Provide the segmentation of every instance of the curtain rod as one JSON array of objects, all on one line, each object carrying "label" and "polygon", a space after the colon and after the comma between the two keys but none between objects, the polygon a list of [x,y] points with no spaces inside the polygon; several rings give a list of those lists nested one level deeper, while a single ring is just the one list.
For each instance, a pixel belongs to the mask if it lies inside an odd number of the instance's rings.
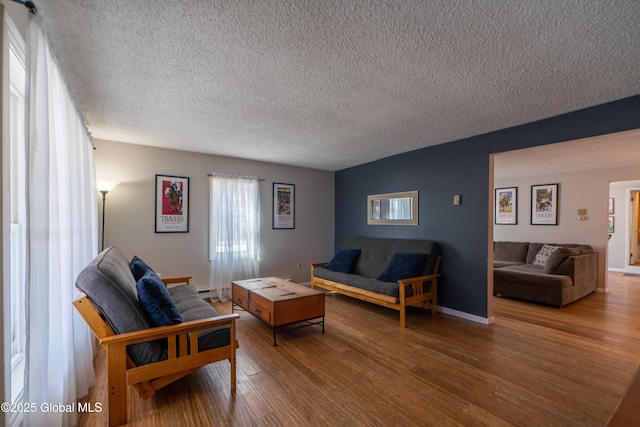
[{"label": "curtain rod", "polygon": [[28,10],[31,14],[36,15],[37,15],[37,8],[34,2],[29,0],[12,0],[12,1],[23,4]]},{"label": "curtain rod", "polygon": [[[241,175],[236,175],[220,173],[215,174],[209,173],[208,175],[209,177],[216,176],[239,176]],[[258,178],[258,181],[263,182],[266,180],[262,178]]]}]

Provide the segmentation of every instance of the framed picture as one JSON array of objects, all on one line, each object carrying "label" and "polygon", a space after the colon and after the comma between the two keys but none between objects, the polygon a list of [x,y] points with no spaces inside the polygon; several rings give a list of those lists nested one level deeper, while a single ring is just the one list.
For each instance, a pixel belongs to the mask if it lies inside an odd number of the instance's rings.
[{"label": "framed picture", "polygon": [[275,183],[274,181],[273,186],[273,229],[295,229],[295,184]]},{"label": "framed picture", "polygon": [[558,192],[559,184],[547,184],[543,185],[531,185],[531,225],[558,225],[558,204],[559,196]]},{"label": "framed picture", "polygon": [[615,226],[614,222],[615,220],[614,216],[608,216],[608,233],[614,233],[615,231]]},{"label": "framed picture", "polygon": [[614,213],[614,198],[609,198],[608,201],[608,213],[609,215],[613,215]]},{"label": "framed picture", "polygon": [[176,176],[162,175],[156,175],[155,192],[155,233],[180,233],[189,231],[189,178]]},{"label": "framed picture", "polygon": [[509,187],[505,188],[499,188],[495,189],[495,224],[517,224],[517,187]]}]

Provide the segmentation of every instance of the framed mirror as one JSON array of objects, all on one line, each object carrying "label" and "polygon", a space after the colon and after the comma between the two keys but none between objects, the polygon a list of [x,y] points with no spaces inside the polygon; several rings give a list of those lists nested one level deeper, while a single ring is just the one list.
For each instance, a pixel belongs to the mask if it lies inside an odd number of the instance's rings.
[{"label": "framed mirror", "polygon": [[369,195],[367,199],[367,224],[374,225],[418,225],[418,191],[403,192]]}]

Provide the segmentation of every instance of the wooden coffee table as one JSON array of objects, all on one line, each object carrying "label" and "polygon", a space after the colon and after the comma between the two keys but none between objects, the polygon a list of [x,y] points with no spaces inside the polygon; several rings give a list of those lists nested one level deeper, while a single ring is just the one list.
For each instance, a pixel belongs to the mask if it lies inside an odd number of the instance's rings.
[{"label": "wooden coffee table", "polygon": [[267,277],[232,282],[232,310],[237,305],[273,327],[274,346],[277,346],[276,337],[276,327],[302,322],[306,323],[301,326],[321,325],[324,334],[325,296],[323,292],[292,282],[275,277]]}]

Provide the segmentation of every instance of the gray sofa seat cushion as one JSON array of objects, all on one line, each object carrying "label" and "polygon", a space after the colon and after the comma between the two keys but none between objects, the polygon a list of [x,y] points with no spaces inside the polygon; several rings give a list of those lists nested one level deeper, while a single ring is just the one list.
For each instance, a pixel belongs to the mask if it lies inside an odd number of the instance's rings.
[{"label": "gray sofa seat cushion", "polygon": [[500,268],[508,266],[521,265],[525,264],[524,263],[524,262],[511,261],[499,260],[494,259],[494,268]]},{"label": "gray sofa seat cushion", "polygon": [[505,261],[523,263],[526,261],[527,254],[529,247],[529,242],[495,242],[494,247],[494,260],[501,261]]},{"label": "gray sofa seat cushion", "polygon": [[505,282],[520,283],[526,285],[533,285],[546,288],[560,289],[566,287],[572,286],[573,282],[571,277],[566,275],[560,275],[545,273],[544,268],[538,267],[527,263],[522,265],[508,266],[494,270],[494,280]]},{"label": "gray sofa seat cushion", "polygon": [[[196,288],[191,285],[181,285],[167,288],[185,322],[219,316],[220,314],[208,303],[200,297]],[[199,350],[201,351],[228,345],[230,342],[230,326],[224,326],[198,332],[198,342]]]},{"label": "gray sofa seat cushion", "polygon": [[[76,282],[76,287],[86,294],[88,298],[114,332],[119,334],[147,329],[150,327],[137,299],[136,284],[129,267],[129,262],[121,251],[114,247],[111,247],[102,252],[83,269]],[[158,342],[146,342],[129,346],[127,350],[129,355],[138,366],[166,359],[167,353]]]},{"label": "gray sofa seat cushion", "polygon": [[353,274],[336,272],[323,268],[315,268],[314,273],[315,277],[321,278],[329,280],[373,292],[398,298],[399,296],[399,286],[397,282],[396,283],[388,282],[369,277]]}]

